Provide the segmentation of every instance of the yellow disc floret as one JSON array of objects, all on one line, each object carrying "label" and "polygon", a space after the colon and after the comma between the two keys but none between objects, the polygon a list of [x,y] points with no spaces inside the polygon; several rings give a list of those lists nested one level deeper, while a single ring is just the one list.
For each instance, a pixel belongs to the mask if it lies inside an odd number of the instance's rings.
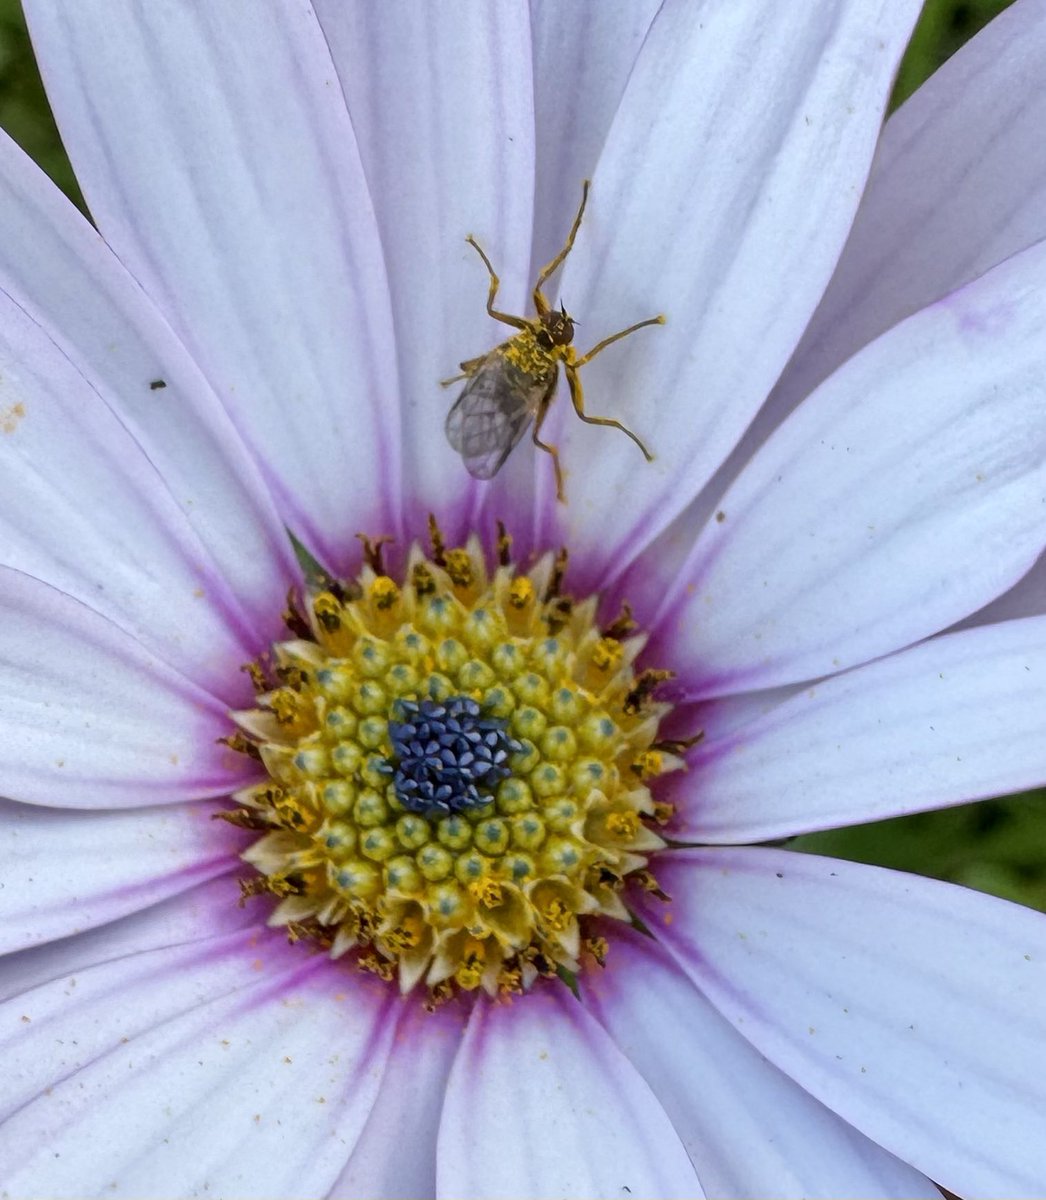
[{"label": "yellow disc floret", "polygon": [[519,575],[499,542],[501,565],[491,572],[478,540],[448,551],[436,539],[431,557],[414,547],[399,582],[384,572],[378,547],[354,581],[319,580],[302,606],[289,602],[286,620],[295,637],[274,646],[269,665],[252,664],[258,707],[234,715],[241,732],[229,742],[260,757],[270,778],[235,795],[238,809],[221,815],[261,834],[242,856],[259,874],[244,882],[244,895],[267,893],[279,899],[269,921],[287,927],[291,940],[309,939],[408,989],[423,983],[436,998],[458,990],[525,991],[539,975],[572,976],[584,955],[602,963],[607,939],[586,926],[596,917],[631,920],[623,894],[631,881],[651,891],[648,856],[665,844],[652,827],[667,816],[648,791],[650,780],[683,765],[655,736],[668,706],[651,700],[651,674],[632,671],[643,639],[596,626],[596,597],[577,604],[560,593],[565,558],[546,559]]}]

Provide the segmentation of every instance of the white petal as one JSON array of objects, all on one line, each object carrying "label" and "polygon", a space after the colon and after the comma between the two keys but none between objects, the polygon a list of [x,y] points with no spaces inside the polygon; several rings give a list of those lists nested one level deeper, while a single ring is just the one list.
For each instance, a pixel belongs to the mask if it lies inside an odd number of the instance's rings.
[{"label": "white petal", "polygon": [[332,1200],[387,1200],[399,1200],[404,1197],[430,1197],[436,1195],[436,1147],[447,1077],[462,1036],[464,1019],[455,1006],[427,1013],[416,993],[405,998],[399,1009],[393,1046],[372,1110],[346,1167],[328,1193]]},{"label": "white petal", "polygon": [[[580,200],[582,180],[591,179],[641,45],[660,6],[660,0],[602,0],[598,5],[589,3],[560,4],[553,0],[530,0],[531,19],[534,125],[538,133],[534,148],[535,161],[533,239],[530,267],[524,282],[532,284],[546,264],[561,250]],[[482,495],[483,506],[475,515],[478,528],[492,527],[494,520],[508,516],[518,556],[544,552],[543,530],[549,523],[547,510],[556,500],[543,483],[537,484],[545,503],[534,509],[535,478],[547,482],[552,465],[525,437],[523,448],[516,452]],[[529,292],[523,303],[530,309]]]},{"label": "white petal", "polygon": [[842,861],[765,849],[685,851],[659,860],[658,879],[674,898],[668,911],[649,912],[661,940],[724,1016],[773,1063],[865,1135],[951,1191],[966,1197],[1038,1196],[1046,1175],[1046,1141],[1040,1134],[1046,1098],[1046,916],[1001,900],[941,882]]},{"label": "white petal", "polygon": [[225,794],[251,781],[252,761],[215,742],[230,729],[224,706],[154,657],[130,637],[75,600],[16,571],[0,567],[0,720],[5,736],[0,745],[0,774],[5,792],[11,799],[59,807],[132,807]]},{"label": "white petal", "polygon": [[563,988],[564,995],[533,993],[512,1004],[477,1003],[450,1078],[439,1138],[437,1163],[438,1197],[581,1197],[634,1195],[664,1198],[700,1197],[704,1194],[678,1136],[651,1091],[602,1029]]},{"label": "white petal", "polygon": [[616,932],[604,972],[586,981],[585,1000],[653,1089],[685,1143],[707,1196],[748,1200],[755,1196],[793,1200],[863,1196],[938,1199],[940,1195],[930,1182],[846,1124],[767,1061],[722,1018],[655,941],[630,931]]},{"label": "white petal", "polygon": [[[404,476],[409,482],[411,524],[422,529],[428,511],[440,512],[449,537],[458,537],[476,487],[442,432],[446,413],[460,387],[443,390],[438,381],[458,374],[458,362],[482,355],[513,332],[485,316],[487,274],[475,251],[464,243],[472,232],[491,257],[503,281],[497,307],[512,313],[523,312],[529,277],[535,136],[529,23],[525,6],[461,0],[450,9],[403,0],[384,0],[379,4],[350,4],[323,0],[316,7],[330,44],[355,131],[382,238],[396,329],[400,398],[403,410]],[[395,393],[385,386],[386,401],[395,403]]]},{"label": "white petal", "polygon": [[74,362],[37,321],[0,292],[0,539],[4,547],[4,564],[34,575],[101,611],[164,660],[236,702],[250,695],[239,666],[257,652],[259,639],[213,563],[205,553],[174,497],[143,449],[132,438],[118,415],[108,408]]},{"label": "white petal", "polygon": [[689,794],[689,803],[680,807],[673,835],[705,842],[754,842],[956,804],[1034,787],[1046,780],[1046,739],[1043,735],[1043,714],[1046,710],[1046,616],[947,635],[817,684],[725,737],[705,740],[689,758],[690,776],[681,789]]},{"label": "white petal", "polygon": [[194,886],[122,918],[63,939],[0,957],[0,1002],[52,980],[75,975],[86,967],[146,951],[209,939],[256,924],[265,917],[264,899],[241,905],[242,894],[235,875],[227,874]]},{"label": "white petal", "polygon": [[[854,225],[826,293],[782,377],[744,435],[700,497],[680,517],[652,550],[666,576],[677,572],[683,556],[679,546],[689,547],[738,472],[794,407],[851,354],[898,321],[957,288],[1046,235],[1046,142],[1039,136],[1046,96],[1039,84],[1046,66],[1046,14],[1036,3],[1014,3],[942,66],[886,124]],[[1028,615],[1030,609],[1000,611],[986,619]]]},{"label": "white petal", "polygon": [[1046,614],[1046,554],[1040,556],[1034,565],[1011,589],[959,623],[959,628],[974,627],[1027,616]]},{"label": "white petal", "polygon": [[74,6],[27,5],[30,27],[52,105],[88,204],[103,235],[179,333],[259,459],[287,524],[335,565],[345,560],[356,527],[380,531],[394,521],[399,487],[396,370],[381,249],[352,131],[326,43],[310,7],[299,0],[275,6],[263,21],[247,0],[215,5],[145,6],[111,0],[87,0]]},{"label": "white petal", "polygon": [[664,610],[673,614],[682,667],[700,677],[695,690],[708,694],[762,688],[824,675],[897,649],[951,624],[1012,585],[1032,565],[1046,541],[1046,424],[1042,420],[1043,379],[1046,374],[1046,241],[1008,261],[973,284],[897,326],[846,363],[775,432],[719,503],[722,519],[707,524]]},{"label": "white petal", "polygon": [[535,126],[541,133],[536,142],[536,179],[533,275],[561,249],[565,230],[579,202],[581,181],[592,176],[644,40],[661,5],[659,0],[600,0],[600,4],[563,4],[553,0],[531,0]]},{"label": "white petal", "polygon": [[113,1189],[121,1194],[168,1198],[195,1195],[270,1197],[326,1194],[365,1122],[379,1084],[394,1025],[388,1014],[391,991],[286,944],[271,930],[264,945],[249,931],[190,946],[132,956],[54,982],[8,1002],[0,1011],[9,1084],[3,1097],[10,1115],[0,1128],[7,1194],[16,1197],[96,1195]]},{"label": "white petal", "polygon": [[[664,311],[667,327],[648,329],[611,348],[582,372],[589,411],[618,418],[646,440],[657,461],[647,465],[634,444],[614,430],[583,428],[563,397],[548,435],[563,451],[569,504],[556,513],[570,546],[583,545],[596,563],[617,570],[676,516],[709,478],[761,405],[796,344],[829,278],[848,231],[870,163],[890,83],[919,6],[912,1],[822,0],[796,7],[763,0],[737,5],[670,0],[661,9],[643,45],[595,173],[590,210],[559,290],[578,317],[585,349],[617,329]],[[547,491],[551,482],[547,468],[539,476]]]},{"label": "white petal", "polygon": [[774,423],[856,350],[905,317],[954,290],[1046,235],[1046,143],[1040,134],[1046,119],[1046,94],[1040,84],[1046,72],[1046,9],[1027,1],[1008,8],[942,66],[888,122],[855,224],[824,298],[758,426]]},{"label": "white petal", "polygon": [[232,869],[238,851],[245,840],[242,832],[212,820],[213,806],[204,804],[165,805],[146,809],[93,812],[48,809],[0,800],[0,855],[4,864],[4,886],[0,893],[0,954],[56,938],[61,938],[132,913]]},{"label": "white petal", "polygon": [[[0,406],[8,432],[0,447],[4,559],[78,595],[188,670],[198,682],[216,681],[226,669],[220,651],[234,636],[254,654],[275,621],[294,570],[288,539],[258,471],[211,389],[169,326],[97,233],[14,143],[0,134],[0,376]],[[11,422],[18,403],[23,406],[22,420]]]}]

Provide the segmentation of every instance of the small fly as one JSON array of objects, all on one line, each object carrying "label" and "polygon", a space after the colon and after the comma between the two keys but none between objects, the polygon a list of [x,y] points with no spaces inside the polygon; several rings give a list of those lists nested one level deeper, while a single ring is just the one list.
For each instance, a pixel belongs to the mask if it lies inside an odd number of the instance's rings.
[{"label": "small fly", "polygon": [[649,462],[653,457],[638,436],[615,419],[587,415],[578,371],[605,348],[644,327],[665,323],[664,315],[641,321],[600,341],[584,355],[578,356],[573,345],[575,323],[562,305],[555,311],[541,289],[572,250],[584,213],[590,185],[586,179],[580,205],[563,248],[541,271],[533,289],[534,319],[499,312],[493,307],[500,282],[486,253],[471,234],[466,240],[481,257],[489,275],[487,314],[519,332],[484,355],[461,363],[462,374],[442,382],[444,387],[464,379],[466,384],[447,416],[445,427],[449,443],[460,453],[469,472],[478,479],[490,479],[496,474],[533,421],[532,443],[552,456],[559,502],[565,502],[562,472],[557,447],[540,439],[540,431],[556,391],[559,363],[563,365],[575,413],[585,423],[616,428],[633,440]]}]

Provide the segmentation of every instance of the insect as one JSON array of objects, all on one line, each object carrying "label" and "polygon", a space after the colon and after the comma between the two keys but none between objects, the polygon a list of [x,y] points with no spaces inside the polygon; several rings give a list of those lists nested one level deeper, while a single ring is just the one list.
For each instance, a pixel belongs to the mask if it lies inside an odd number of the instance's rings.
[{"label": "insect", "polygon": [[466,379],[466,385],[448,413],[444,429],[451,446],[460,453],[469,472],[478,479],[492,479],[533,421],[532,443],[553,458],[558,501],[565,502],[563,475],[557,447],[540,439],[541,429],[556,391],[560,363],[563,367],[575,412],[586,423],[616,428],[633,440],[649,462],[653,457],[638,436],[615,419],[586,414],[579,369],[610,345],[647,326],[665,323],[663,314],[641,321],[603,339],[580,357],[573,346],[575,323],[562,304],[558,310],[551,307],[542,289],[571,252],[583,217],[590,185],[584,181],[581,202],[563,248],[541,271],[532,291],[536,317],[526,318],[501,312],[494,307],[500,281],[485,251],[471,234],[465,239],[481,257],[490,277],[486,311],[493,318],[519,331],[484,355],[460,363],[462,374],[441,382],[444,387]]}]

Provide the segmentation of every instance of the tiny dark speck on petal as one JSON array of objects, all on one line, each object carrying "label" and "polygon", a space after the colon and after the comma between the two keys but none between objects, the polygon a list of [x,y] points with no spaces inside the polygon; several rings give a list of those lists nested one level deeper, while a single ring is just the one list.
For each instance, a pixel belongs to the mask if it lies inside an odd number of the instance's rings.
[{"label": "tiny dark speck on petal", "polygon": [[161,390],[166,388],[166,382],[162,379],[155,379],[150,382],[149,387],[151,391]]}]

